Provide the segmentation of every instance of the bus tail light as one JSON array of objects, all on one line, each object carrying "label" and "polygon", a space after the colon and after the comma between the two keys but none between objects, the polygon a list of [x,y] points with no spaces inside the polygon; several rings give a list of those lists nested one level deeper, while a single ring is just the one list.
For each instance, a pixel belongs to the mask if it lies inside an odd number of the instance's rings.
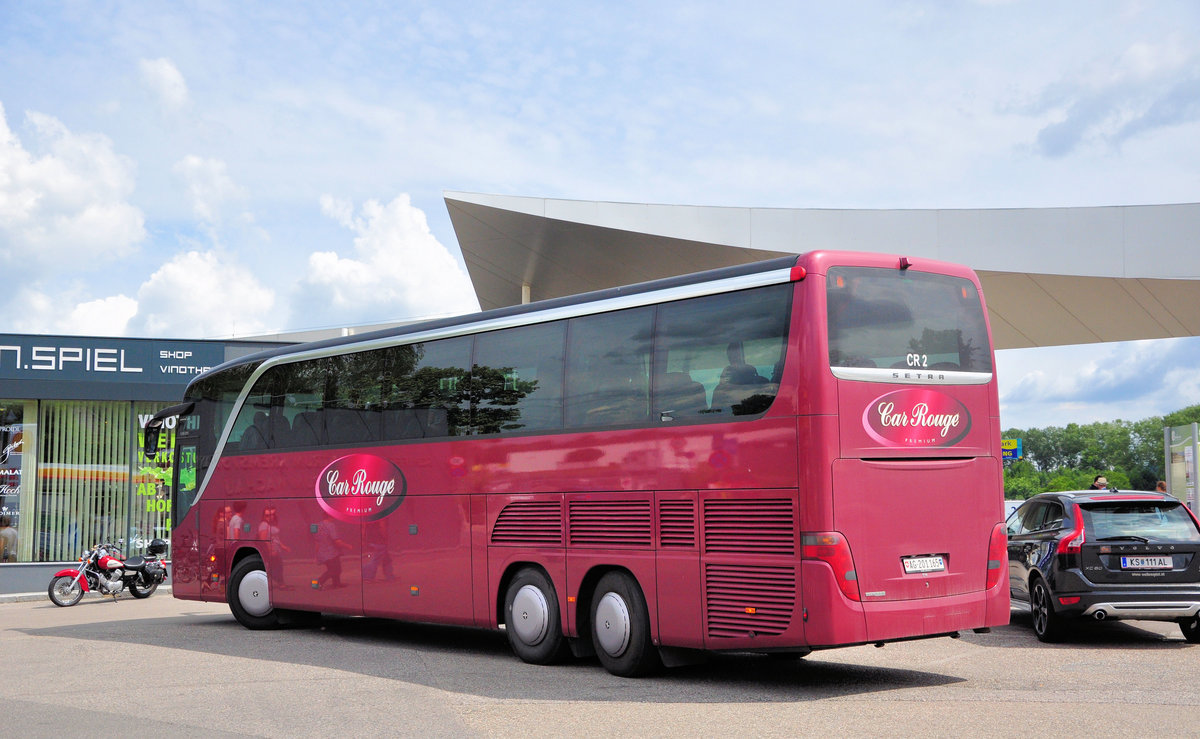
[{"label": "bus tail light", "polygon": [[832,569],[840,589],[847,598],[854,601],[861,601],[856,573],[850,548],[844,536],[838,532],[818,532],[802,535],[802,558],[826,562]]},{"label": "bus tail light", "polygon": [[988,552],[987,570],[985,590],[989,590],[998,584],[1007,569],[1007,544],[1006,527],[1002,523],[995,526],[991,535]]},{"label": "bus tail light", "polygon": [[1057,554],[1080,554],[1086,539],[1082,513],[1077,504],[1074,508],[1075,529],[1060,540],[1056,548]]}]

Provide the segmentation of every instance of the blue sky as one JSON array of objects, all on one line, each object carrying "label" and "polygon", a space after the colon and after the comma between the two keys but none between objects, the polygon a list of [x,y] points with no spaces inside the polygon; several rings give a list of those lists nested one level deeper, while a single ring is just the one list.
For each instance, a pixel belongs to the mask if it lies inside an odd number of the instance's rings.
[{"label": "blue sky", "polygon": [[[476,308],[442,199],[445,189],[595,200],[711,205],[850,208],[1002,208],[1194,202],[1200,199],[1200,11],[1195,3],[1002,2],[724,3],[168,3],[0,2],[0,262],[8,287],[0,297],[11,331],[181,337],[218,337],[456,313]],[[1002,352],[1000,359],[1003,425],[1034,426],[1157,415],[1200,400],[1200,339]]]}]

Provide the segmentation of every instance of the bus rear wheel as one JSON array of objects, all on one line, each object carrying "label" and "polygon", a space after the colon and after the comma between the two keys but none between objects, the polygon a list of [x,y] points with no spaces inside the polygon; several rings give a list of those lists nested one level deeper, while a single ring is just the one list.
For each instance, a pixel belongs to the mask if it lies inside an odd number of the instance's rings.
[{"label": "bus rear wheel", "polygon": [[597,584],[592,601],[591,625],[594,648],[601,663],[611,674],[624,677],[636,677],[652,673],[661,667],[661,659],[651,640],[648,610],[643,593],[635,580],[624,572],[611,572],[604,575]]},{"label": "bus rear wheel", "polygon": [[247,628],[254,630],[272,629],[280,626],[279,615],[271,601],[268,577],[261,558],[256,555],[245,558],[236,564],[230,576],[226,597],[231,610],[237,621]]},{"label": "bus rear wheel", "polygon": [[540,569],[524,568],[517,573],[506,590],[504,611],[506,635],[513,651],[520,659],[528,663],[545,665],[559,662],[565,654],[567,645],[561,631],[561,621],[558,600],[552,583]]}]

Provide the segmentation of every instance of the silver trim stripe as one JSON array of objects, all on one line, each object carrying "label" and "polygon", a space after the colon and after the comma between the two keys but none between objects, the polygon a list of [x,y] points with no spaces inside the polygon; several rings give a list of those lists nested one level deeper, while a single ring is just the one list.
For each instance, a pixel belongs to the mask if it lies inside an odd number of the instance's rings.
[{"label": "silver trim stripe", "polygon": [[944,385],[977,385],[990,383],[994,373],[941,370],[873,368],[830,367],[834,376],[840,379],[867,382],[898,384]]}]

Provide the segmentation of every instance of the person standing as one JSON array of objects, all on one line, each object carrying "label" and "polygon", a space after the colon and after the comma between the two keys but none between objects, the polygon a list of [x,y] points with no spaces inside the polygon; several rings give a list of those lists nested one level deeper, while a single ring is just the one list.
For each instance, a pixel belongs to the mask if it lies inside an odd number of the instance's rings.
[{"label": "person standing", "polygon": [[7,515],[0,516],[0,562],[17,562],[17,549],[18,537],[16,529],[11,526],[11,517]]},{"label": "person standing", "polygon": [[317,581],[319,587],[333,589],[344,587],[341,578],[342,566],[341,561],[342,551],[353,548],[341,539],[336,524],[330,515],[326,512],[321,522],[317,524],[315,534],[316,556],[317,563],[324,568]]}]

